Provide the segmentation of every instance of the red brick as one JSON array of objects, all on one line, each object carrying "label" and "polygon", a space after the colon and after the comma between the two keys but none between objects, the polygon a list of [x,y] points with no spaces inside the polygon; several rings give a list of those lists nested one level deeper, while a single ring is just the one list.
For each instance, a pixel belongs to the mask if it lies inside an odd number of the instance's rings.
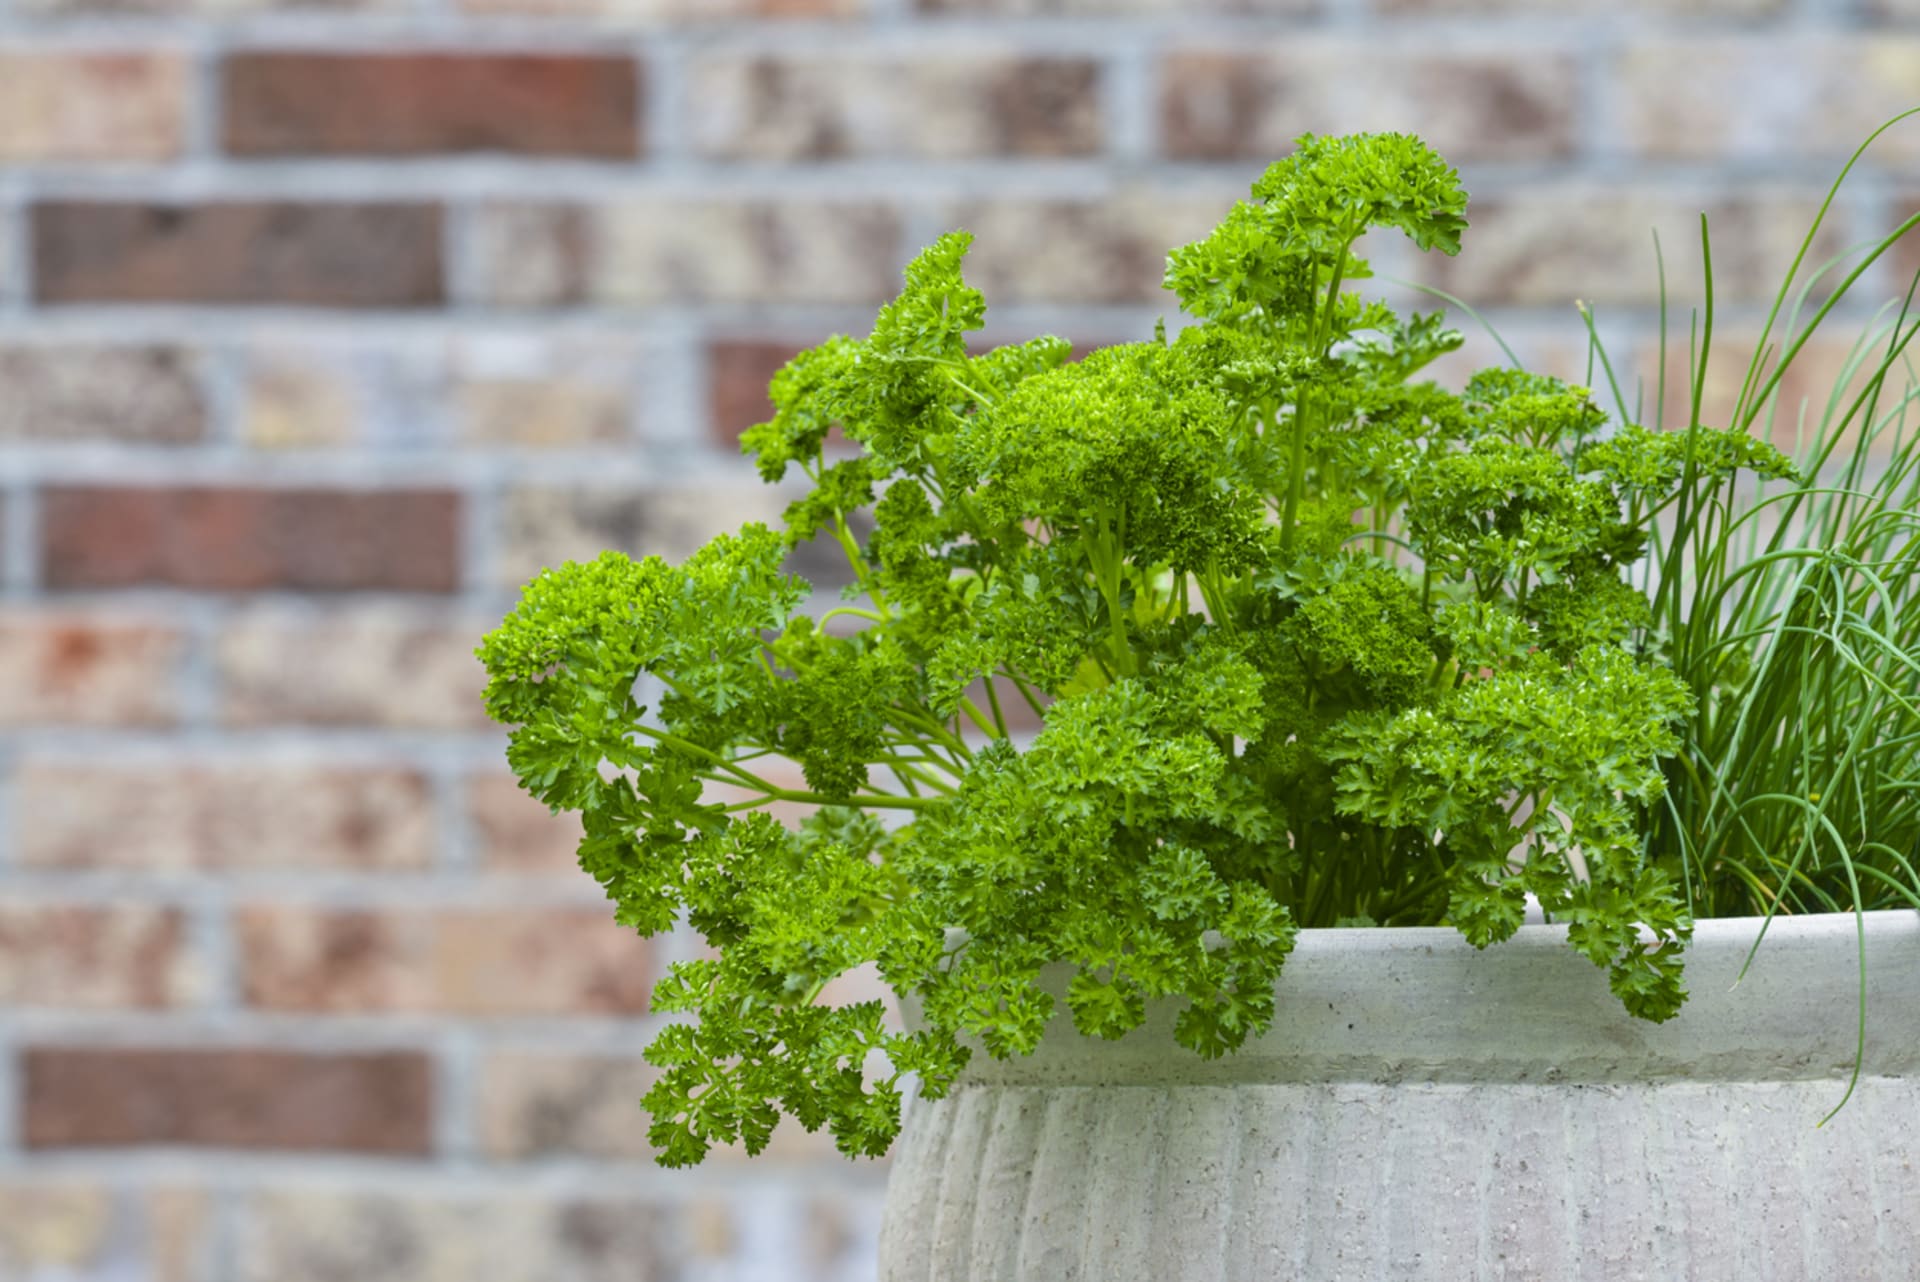
[{"label": "red brick", "polygon": [[[1880,261],[1886,264],[1896,290],[1904,297],[1906,289],[1920,271],[1920,224],[1901,235]],[[1888,216],[1879,226],[1879,236],[1890,235],[1906,220],[1920,214],[1920,191],[1910,189],[1893,197]]]},{"label": "red brick", "polygon": [[88,766],[29,759],[14,776],[15,795],[32,800],[15,810],[15,837],[19,860],[26,866],[164,871],[196,869],[229,870],[304,868],[386,871],[424,868],[432,863],[436,831],[429,782],[415,770],[269,765],[201,766]]},{"label": "red brick", "polygon": [[139,303],[264,304],[348,308],[433,306],[444,300],[440,208],[431,204],[371,203],[221,202],[167,205],[150,203],[72,200],[37,202],[31,210],[35,294],[42,303]]},{"label": "red brick", "polygon": [[371,490],[250,489],[190,486],[175,488],[73,486],[48,488],[41,495],[42,581],[52,588],[112,588],[150,585],[221,591],[280,589],[319,591],[372,590],[451,592],[459,586],[460,498],[446,490]]},{"label": "red brick", "polygon": [[245,1000],[250,1005],[273,1010],[341,1013],[442,1011],[472,1016],[629,1015],[644,1012],[654,973],[651,944],[615,923],[612,906],[589,908],[547,907],[424,910],[350,911],[260,905],[242,910],[237,921]]},{"label": "red brick", "polygon": [[33,1046],[23,1053],[21,1134],[30,1149],[169,1146],[349,1152],[389,1155],[424,1155],[431,1150],[433,1098],[431,1065],[419,1053],[318,1054],[259,1049],[148,1049]]},{"label": "red brick", "polygon": [[34,344],[0,348],[0,442],[94,443],[180,445],[203,439],[209,411],[195,356],[171,347],[117,347]]},{"label": "red brick", "polygon": [[298,53],[243,52],[229,55],[222,72],[226,150],[239,155],[404,155],[453,152],[495,152],[629,159],[639,156],[639,70],[631,57],[593,55]]},{"label": "red brick", "polygon": [[1288,153],[1299,134],[1386,130],[1416,132],[1452,161],[1533,161],[1565,158],[1573,153],[1579,89],[1577,68],[1572,58],[1523,47],[1499,55],[1431,54],[1341,42],[1295,41],[1270,52],[1184,52],[1163,60],[1160,108],[1166,153],[1178,159],[1243,159],[1268,162]]},{"label": "red brick", "polygon": [[196,985],[186,952],[184,919],[178,910],[158,907],[65,905],[11,900],[0,901],[0,1006],[103,1010],[168,1008],[182,1005],[194,995]]},{"label": "red brick", "polygon": [[0,50],[0,163],[55,163],[168,160],[179,154],[185,139],[190,77],[186,59],[158,53]]},{"label": "red brick", "polygon": [[936,58],[912,59],[866,55],[716,55],[696,60],[689,69],[691,99],[701,105],[692,122],[695,144],[703,154],[724,159],[819,160],[851,156],[951,158],[997,156],[1064,156],[1097,154],[1104,142],[1099,64],[1089,59],[958,54],[948,51]]},{"label": "red brick", "polygon": [[466,796],[478,863],[486,871],[585,878],[576,858],[582,834],[579,817],[569,812],[556,814],[527,794],[510,774],[477,775],[468,782]]},{"label": "red brick", "polygon": [[252,726],[293,724],[452,731],[480,729],[489,725],[481,699],[486,674],[473,653],[481,636],[498,618],[422,616],[419,612],[357,606],[342,610],[258,610],[237,618],[219,637],[215,658],[220,687],[220,716],[227,725]]},{"label": "red brick", "polygon": [[799,344],[753,340],[722,340],[709,345],[707,356],[709,392],[709,427],[713,441],[724,449],[737,450],[744,430],[773,416],[773,406],[767,394],[770,381],[801,348]]},{"label": "red brick", "polygon": [[15,611],[0,614],[0,726],[61,725],[155,726],[169,724],[177,718],[175,679],[185,651],[185,639],[177,629],[159,623],[94,614]]}]

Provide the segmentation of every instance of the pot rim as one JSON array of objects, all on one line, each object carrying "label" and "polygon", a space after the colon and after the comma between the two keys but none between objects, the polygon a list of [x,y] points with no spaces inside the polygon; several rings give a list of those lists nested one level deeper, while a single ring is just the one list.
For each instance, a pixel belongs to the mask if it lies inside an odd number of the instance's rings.
[{"label": "pot rim", "polygon": [[[1150,1002],[1145,1024],[1112,1042],[1077,1033],[1061,1000],[1035,1054],[997,1062],[977,1048],[961,1084],[1026,1085],[1193,1085],[1311,1081],[1618,1082],[1663,1080],[1846,1080],[1853,1072],[1859,1033],[1862,945],[1865,949],[1866,1041],[1862,1075],[1920,1074],[1920,910],[1892,911],[1701,919],[1686,950],[1687,1002],[1677,1017],[1660,1025],[1628,1016],[1608,989],[1606,973],[1568,947],[1566,924],[1526,925],[1505,942],[1477,951],[1452,927],[1327,928],[1303,930],[1275,985],[1276,1015],[1269,1030],[1230,1055],[1208,1061],[1174,1042],[1173,1021],[1184,1001]],[[1061,964],[1043,971],[1041,984],[1059,999],[1074,968]],[[1745,976],[1735,983],[1757,939],[1761,943]]]}]

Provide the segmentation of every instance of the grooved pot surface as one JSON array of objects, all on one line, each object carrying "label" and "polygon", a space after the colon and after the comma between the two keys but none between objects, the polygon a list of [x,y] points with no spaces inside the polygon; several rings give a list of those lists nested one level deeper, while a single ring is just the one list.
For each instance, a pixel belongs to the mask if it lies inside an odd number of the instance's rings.
[{"label": "grooved pot surface", "polygon": [[1477,953],[1449,929],[1305,931],[1279,982],[1275,1027],[1237,1055],[1206,1063],[1171,1042],[1171,1002],[1117,1044],[1080,1037],[1060,1012],[1037,1054],[997,1063],[981,1054],[946,1101],[914,1101],[894,1160],[881,1246],[882,1282],[1285,1280],[1351,1282],[1481,1279],[1909,1279],[1920,1275],[1920,914],[1883,912],[1866,918],[1869,1033],[1862,1080],[1850,1103],[1822,1129],[1814,1125],[1842,1096],[1852,1066],[1859,990],[1857,924],[1852,916],[1775,919],[1745,980],[1732,987],[1761,923],[1734,918],[1700,923],[1688,959],[1689,1005],[1665,1026],[1631,1020],[1606,990],[1605,974],[1565,948],[1563,927],[1526,927],[1514,941]]}]

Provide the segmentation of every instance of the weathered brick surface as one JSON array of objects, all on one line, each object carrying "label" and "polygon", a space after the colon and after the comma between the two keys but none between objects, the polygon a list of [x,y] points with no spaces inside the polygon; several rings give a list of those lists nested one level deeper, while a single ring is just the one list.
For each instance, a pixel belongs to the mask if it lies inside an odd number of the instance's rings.
[{"label": "weathered brick surface", "polygon": [[460,497],[450,490],[351,490],[55,486],[41,492],[41,563],[44,583],[53,588],[102,588],[150,585],[217,591],[249,591],[279,588],[312,591],[375,590],[445,593],[459,585]]},{"label": "weathered brick surface", "polygon": [[701,1237],[692,1232],[703,1217],[678,1206],[607,1198],[563,1199],[407,1191],[402,1195],[315,1191],[262,1193],[250,1198],[247,1208],[254,1226],[237,1261],[239,1282],[445,1282],[482,1277],[498,1282],[609,1282],[694,1276]]},{"label": "weathered brick surface", "polygon": [[239,434],[247,444],[265,449],[308,449],[341,447],[361,439],[365,408],[363,394],[351,370],[331,353],[282,349],[249,353],[243,378],[239,414]]},{"label": "weathered brick surface", "polygon": [[639,1013],[644,1011],[654,972],[650,944],[614,922],[611,908],[508,908],[427,910],[341,911],[285,905],[254,905],[240,912],[236,923],[246,1002],[264,1009],[320,1013],[438,1011],[477,1016],[544,1016]]},{"label": "weathered brick surface", "polygon": [[911,59],[871,56],[711,56],[697,59],[689,69],[695,144],[714,158],[795,161],[859,157],[1073,156],[1095,154],[1103,145],[1099,65],[1086,58],[943,55]]},{"label": "weathered brick surface", "polygon": [[[1832,333],[1818,332],[1799,352],[1780,378],[1772,410],[1753,421],[1750,431],[1794,455],[1813,439],[1837,390],[1842,393],[1835,421],[1862,391],[1885,349],[1883,340],[1863,360],[1855,361],[1853,327],[1837,325]],[[1701,421],[1712,426],[1727,426],[1735,412],[1757,342],[1758,327],[1717,328],[1708,364],[1701,405]],[[1666,352],[1665,395],[1660,399],[1660,350],[1657,341],[1644,344],[1632,371],[1645,389],[1646,417],[1651,424],[1653,405],[1663,404],[1667,428],[1683,428],[1690,420],[1692,391],[1687,340],[1671,337]],[[1778,329],[1767,341],[1774,349],[1749,396],[1748,408],[1777,368],[1782,346]],[[1883,392],[1878,413],[1883,415],[1892,407],[1892,392]],[[1846,433],[1849,441],[1858,436],[1858,420]]]},{"label": "weathered brick surface", "polygon": [[173,721],[177,715],[176,676],[184,657],[185,639],[178,629],[162,622],[95,612],[54,612],[14,608],[0,612],[0,727],[43,725],[160,726]]},{"label": "weathered brick surface", "polygon": [[68,1177],[27,1178],[12,1176],[0,1180],[0,1276],[11,1279],[136,1277],[155,1282],[216,1282],[211,1256],[211,1198],[200,1189],[179,1187],[118,1188]]},{"label": "weathered brick surface", "polygon": [[186,59],[167,53],[138,51],[90,52],[0,48],[0,163],[67,164],[112,161],[164,161],[181,152],[187,127],[189,76]]},{"label": "weathered brick surface", "polygon": [[501,773],[476,774],[466,785],[465,797],[479,865],[484,871],[579,878],[584,885],[589,878],[579,867],[577,853],[582,834],[578,815],[571,813],[554,814],[524,791],[511,774]]},{"label": "weathered brick surface", "polygon": [[1624,14],[1645,21],[1666,18],[1765,18],[1781,14],[1789,9],[1791,0],[1629,0],[1624,6],[1616,0],[1374,0],[1378,11],[1395,15],[1473,16],[1502,14],[1551,15]]},{"label": "weathered brick surface", "polygon": [[883,205],[800,199],[775,202],[748,200],[690,201],[658,198],[582,210],[497,205],[476,211],[474,284],[480,300],[503,306],[586,302],[623,306],[708,303],[864,303],[881,301],[897,292],[901,257],[898,216]]},{"label": "weathered brick surface", "polygon": [[1337,133],[1366,129],[1417,133],[1452,161],[1538,161],[1565,158],[1574,152],[1580,84],[1575,58],[1546,48],[1528,57],[1510,48],[1483,54],[1430,53],[1418,49],[1362,48],[1320,41],[1291,40],[1268,52],[1192,51],[1170,55],[1161,65],[1161,129],[1167,154],[1180,159],[1271,161],[1291,150],[1292,140],[1304,132]]},{"label": "weathered brick surface", "polygon": [[463,446],[555,449],[614,445],[632,438],[635,413],[634,389],[640,354],[633,345],[611,340],[551,343],[514,337],[474,339],[453,352],[449,389],[452,434]]},{"label": "weathered brick surface", "polygon": [[483,1152],[499,1161],[581,1156],[621,1160],[650,1160],[652,1151],[645,1138],[650,1118],[638,1103],[659,1072],[637,1057],[560,1055],[547,1053],[503,1052],[487,1058],[479,1090],[477,1127]]},{"label": "weathered brick surface", "polygon": [[188,956],[184,917],[175,909],[133,905],[111,906],[76,905],[0,897],[0,1006],[101,1011],[168,1008],[185,1004],[197,994],[200,980]]},{"label": "weathered brick surface", "polygon": [[[1846,39],[1775,35],[1746,38],[1688,39],[1635,44],[1622,55],[1618,91],[1624,110],[1625,138],[1640,154],[1660,159],[1720,163],[1807,160],[1835,173],[1855,147],[1890,116],[1915,105],[1915,86],[1920,84],[1920,37],[1877,32]],[[1897,126],[1872,145],[1865,162],[1906,170],[1920,155],[1920,130]],[[1781,92],[1780,68],[1795,67],[1794,91]]]},{"label": "weathered brick surface", "polygon": [[355,869],[370,871],[417,870],[433,863],[436,829],[428,781],[420,772],[402,769],[253,765],[96,766],[30,759],[15,771],[11,786],[24,803],[14,810],[14,848],[22,864],[49,868],[154,870]]},{"label": "weathered brick surface", "polygon": [[196,354],[178,347],[108,347],[64,343],[0,346],[0,446],[10,442],[87,443],[182,445],[204,439],[210,410]]},{"label": "weathered brick surface", "polygon": [[450,731],[478,729],[488,725],[480,697],[486,676],[473,652],[481,635],[498,621],[472,613],[448,618],[374,606],[324,612],[253,609],[237,617],[219,638],[215,658],[222,722],[236,726],[300,725],[381,727],[391,729]]},{"label": "weathered brick surface", "polygon": [[852,18],[864,14],[868,0],[460,0],[461,9],[477,15],[507,14],[552,17],[602,17],[632,23],[691,25],[698,27],[764,20],[769,21]]},{"label": "weathered brick surface", "polygon": [[[1706,212],[1712,236],[1716,299],[1720,304],[1769,302],[1819,207],[1817,194],[1772,187],[1708,193],[1550,183],[1512,196],[1491,196],[1470,202],[1462,253],[1454,259],[1431,253],[1420,257],[1413,275],[1483,306],[1497,304],[1571,307],[1576,298],[1600,304],[1655,305],[1660,300],[1659,275],[1651,234],[1657,229],[1665,259],[1669,296],[1679,316],[1700,297],[1699,215]],[[1841,222],[1830,216],[1814,260],[1820,261],[1843,246]]]},{"label": "weathered brick surface", "polygon": [[123,1148],[156,1145],[424,1156],[431,1148],[433,1097],[430,1063],[418,1052],[320,1054],[254,1049],[29,1046],[22,1055],[23,1101],[21,1133],[28,1148]]},{"label": "weathered brick surface", "polygon": [[681,560],[716,534],[731,531],[747,520],[776,520],[785,503],[776,491],[744,479],[704,488],[630,490],[626,489],[525,486],[513,488],[502,503],[500,544],[496,560],[502,587],[517,587],[543,569],[571,560],[587,560],[610,548],[637,557],[655,555]]},{"label": "weathered brick surface", "polygon": [[1178,17],[1197,12],[1241,16],[1306,16],[1325,12],[1328,0],[914,0],[918,11],[932,15],[998,15],[1032,17]]},{"label": "weathered brick surface", "polygon": [[367,308],[404,308],[434,305],[444,300],[440,209],[432,204],[387,202],[211,202],[194,204],[67,200],[36,202],[31,211],[35,292],[42,303],[179,303]]},{"label": "weathered brick surface", "polygon": [[[639,1057],[562,1055],[540,1052],[502,1052],[488,1058],[480,1086],[478,1128],[483,1150],[493,1159],[516,1161],[576,1157],[621,1161],[651,1161],[653,1151],[646,1138],[650,1115],[638,1103],[659,1073]],[[872,1172],[874,1163],[849,1160],[838,1154],[828,1130],[809,1132],[788,1118],[777,1127],[765,1150],[754,1159],[766,1164],[814,1163],[832,1167],[846,1165]],[[738,1145],[716,1150],[714,1161],[747,1161],[745,1150]]]},{"label": "weathered brick surface", "polygon": [[598,225],[586,209],[578,205],[492,202],[472,210],[468,235],[473,271],[473,301],[495,307],[545,307],[584,302],[599,249]]},{"label": "weathered brick surface", "polygon": [[633,58],[614,55],[420,54],[241,52],[224,62],[223,93],[224,147],[239,155],[403,155],[442,152],[495,152],[630,159],[639,155],[639,72]]},{"label": "weathered brick surface", "polygon": [[707,352],[709,423],[710,437],[721,449],[738,450],[741,435],[746,429],[771,417],[775,408],[768,396],[769,381],[801,348],[800,344],[759,340],[724,340],[710,345]]},{"label": "weathered brick surface", "polygon": [[940,210],[941,225],[967,228],[978,237],[967,259],[967,278],[986,293],[989,310],[997,303],[1157,304],[1172,312],[1178,301],[1160,287],[1168,250],[1205,234],[1244,191],[1243,184],[1219,187],[1216,195],[1202,195],[1191,184],[1159,191],[1124,187],[1108,198],[1093,200],[1022,200],[1009,197],[958,202]]}]

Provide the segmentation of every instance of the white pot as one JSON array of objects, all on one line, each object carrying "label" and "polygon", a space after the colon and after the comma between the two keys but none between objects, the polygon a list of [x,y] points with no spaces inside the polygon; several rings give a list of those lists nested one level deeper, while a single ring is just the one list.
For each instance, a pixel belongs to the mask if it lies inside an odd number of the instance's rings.
[{"label": "white pot", "polygon": [[1775,918],[1744,981],[1733,987],[1760,920],[1703,920],[1687,953],[1687,1006],[1664,1026],[1628,1018],[1606,988],[1605,974],[1565,946],[1565,926],[1526,926],[1510,941],[1478,953],[1449,928],[1307,930],[1283,969],[1272,1031],[1236,1054],[1208,1063],[1172,1042],[1172,1002],[1118,1043],[1079,1036],[1061,1006],[1036,1055],[999,1063],[980,1053],[946,1100],[913,1102],[893,1160],[880,1250],[882,1282],[1189,1282],[1471,1282],[1477,1278],[1742,1282],[1920,1278],[1920,913],[1887,911],[1865,917],[1868,1017],[1865,1064],[1854,1098],[1821,1129],[1815,1123],[1842,1098],[1853,1063],[1859,986],[1855,917]]}]

